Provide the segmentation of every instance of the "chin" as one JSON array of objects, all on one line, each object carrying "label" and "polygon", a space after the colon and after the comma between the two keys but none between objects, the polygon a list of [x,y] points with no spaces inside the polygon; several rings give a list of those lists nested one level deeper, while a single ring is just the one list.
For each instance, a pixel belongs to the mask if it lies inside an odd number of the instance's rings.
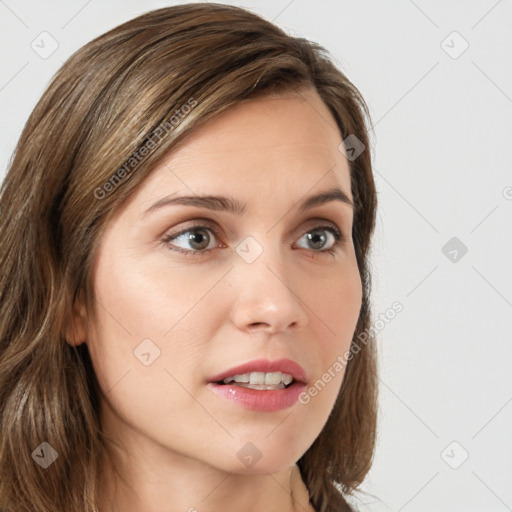
[{"label": "chin", "polygon": [[238,443],[234,459],[229,470],[239,474],[249,474],[256,475],[275,474],[281,472],[294,465],[305,451],[276,438],[277,446],[264,440],[252,442]]},{"label": "chin", "polygon": [[244,467],[244,465],[239,463],[236,467],[232,468],[230,471],[237,474],[248,475],[260,475],[277,474],[286,470],[292,466],[297,462],[292,460],[287,457],[279,461],[275,461],[264,463],[262,458],[251,467]]}]

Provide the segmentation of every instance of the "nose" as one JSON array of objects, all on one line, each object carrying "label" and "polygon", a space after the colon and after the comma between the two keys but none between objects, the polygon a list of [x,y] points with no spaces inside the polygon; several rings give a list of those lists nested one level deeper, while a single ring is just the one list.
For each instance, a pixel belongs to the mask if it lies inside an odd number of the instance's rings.
[{"label": "nose", "polygon": [[255,261],[249,263],[242,258],[235,255],[233,269],[230,273],[233,287],[232,291],[235,295],[231,312],[232,321],[238,329],[251,333],[260,332],[271,334],[287,330],[303,328],[307,323],[306,307],[305,297],[300,296],[306,284],[303,280],[307,277],[298,274],[294,275],[291,267],[283,260],[284,256],[277,251],[272,252],[266,248]]}]

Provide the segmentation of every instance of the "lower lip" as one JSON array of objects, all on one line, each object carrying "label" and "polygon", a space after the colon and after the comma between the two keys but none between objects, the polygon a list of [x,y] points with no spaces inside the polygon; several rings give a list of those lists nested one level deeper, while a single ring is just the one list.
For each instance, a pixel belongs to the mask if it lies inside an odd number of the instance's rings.
[{"label": "lower lip", "polygon": [[221,396],[236,403],[242,407],[251,410],[272,412],[290,407],[296,403],[300,394],[306,389],[306,384],[295,382],[287,388],[272,390],[258,390],[226,384],[222,385],[217,383],[210,382],[208,385],[212,390]]}]

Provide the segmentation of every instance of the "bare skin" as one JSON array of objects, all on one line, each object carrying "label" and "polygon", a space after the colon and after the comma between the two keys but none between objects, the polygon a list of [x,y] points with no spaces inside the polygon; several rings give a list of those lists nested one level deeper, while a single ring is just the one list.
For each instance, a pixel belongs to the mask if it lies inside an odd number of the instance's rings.
[{"label": "bare skin", "polygon": [[[304,367],[311,387],[350,346],[361,306],[362,290],[351,233],[354,212],[348,203],[335,199],[301,212],[297,205],[307,197],[337,186],[352,200],[348,161],[338,147],[342,140],[332,115],[314,90],[250,100],[231,108],[196,131],[188,141],[165,158],[110,220],[97,254],[93,276],[99,318],[98,325],[88,327],[82,309],[67,342],[87,344],[104,397],[100,408],[104,431],[124,449],[117,449],[125,482],[118,480],[107,466],[98,497],[102,512],[231,512],[243,510],[314,512],[296,463],[322,431],[341,387],[344,371],[340,371],[310,402],[271,412],[251,411],[214,393],[207,384],[209,377],[254,359],[291,359]],[[168,205],[143,215],[156,201],[170,195],[229,195],[247,206],[243,215],[185,205]],[[249,235],[257,241],[263,252],[249,264],[235,250]],[[256,446],[262,457],[249,468],[236,455],[248,442]],[[206,250],[190,243],[194,224],[217,230],[204,233]],[[149,339],[152,362],[145,366],[133,353],[142,342]],[[326,226],[335,226],[347,238],[338,243]],[[315,245],[308,235],[326,241]],[[168,234],[177,235],[171,240],[163,241]],[[191,252],[187,256],[172,247]]]}]

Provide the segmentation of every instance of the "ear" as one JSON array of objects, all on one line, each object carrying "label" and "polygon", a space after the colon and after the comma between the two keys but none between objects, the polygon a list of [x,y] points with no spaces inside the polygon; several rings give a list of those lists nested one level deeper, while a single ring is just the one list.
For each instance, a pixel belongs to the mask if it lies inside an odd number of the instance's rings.
[{"label": "ear", "polygon": [[82,292],[73,309],[73,312],[65,330],[65,340],[72,346],[77,346],[87,341],[87,319]]}]

